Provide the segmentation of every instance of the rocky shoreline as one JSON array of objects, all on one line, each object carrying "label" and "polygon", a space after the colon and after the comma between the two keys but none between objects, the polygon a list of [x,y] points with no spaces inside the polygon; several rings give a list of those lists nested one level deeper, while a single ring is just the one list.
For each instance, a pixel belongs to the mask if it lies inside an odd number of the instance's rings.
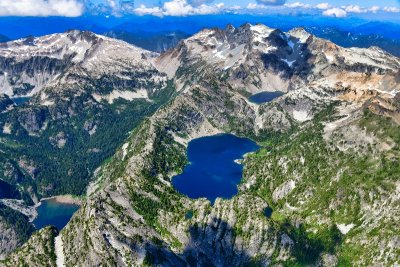
[{"label": "rocky shoreline", "polygon": [[19,212],[28,217],[30,222],[34,221],[35,219],[38,215],[38,213],[36,209],[40,204],[40,202],[37,204],[33,206],[29,206],[25,204],[23,200],[11,199],[0,199],[0,203],[10,208]]},{"label": "rocky shoreline", "polygon": [[82,204],[82,200],[75,196],[69,195],[61,195],[57,196],[54,196],[46,198],[42,198],[39,203],[40,203],[47,200],[53,200],[59,203],[68,204],[73,204],[80,205]]}]

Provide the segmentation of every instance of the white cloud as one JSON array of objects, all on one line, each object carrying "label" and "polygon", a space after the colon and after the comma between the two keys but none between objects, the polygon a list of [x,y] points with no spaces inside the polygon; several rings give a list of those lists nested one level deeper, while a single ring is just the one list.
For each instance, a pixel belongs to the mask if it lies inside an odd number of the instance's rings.
[{"label": "white cloud", "polygon": [[367,11],[367,10],[357,5],[347,5],[349,6],[345,6],[341,7],[347,12],[352,13],[366,13]]},{"label": "white cloud", "polygon": [[384,7],[382,10],[382,8],[378,6],[373,6],[368,8],[357,6],[359,5],[349,5],[345,6],[342,6],[341,9],[342,9],[348,13],[366,13],[370,12],[371,13],[376,13],[381,10],[388,12],[400,12],[400,8],[390,7]]},{"label": "white cloud", "polygon": [[351,5],[349,6],[345,6],[343,7],[346,12],[355,13],[364,13],[365,11],[365,9],[363,9],[359,6],[355,5],[356,6]]},{"label": "white cloud", "polygon": [[112,8],[116,8],[117,5],[115,1],[113,0],[109,0],[107,1],[110,7]]},{"label": "white cloud", "polygon": [[317,10],[318,9],[325,10],[331,8],[331,5],[330,4],[325,2],[326,3],[321,3],[316,5]]},{"label": "white cloud", "polygon": [[228,8],[231,10],[238,10],[242,9],[242,7],[238,5],[235,5]]},{"label": "white cloud", "polygon": [[256,9],[260,6],[254,3],[250,3],[247,5],[247,9]]},{"label": "white cloud", "polygon": [[323,12],[323,15],[326,16],[341,18],[341,17],[345,17],[347,16],[347,12],[344,10],[340,8],[330,8],[332,9],[328,9]]},{"label": "white cloud", "polygon": [[0,16],[55,16],[76,17],[82,15],[84,9],[84,5],[76,0],[12,0],[0,0]]},{"label": "white cloud", "polygon": [[224,3],[220,3],[215,5],[200,4],[199,6],[194,6],[190,4],[187,0],[172,0],[168,2],[165,2],[162,7],[146,7],[145,5],[141,5],[140,7],[135,9],[134,12],[138,15],[148,15],[161,16],[159,17],[166,16],[180,16],[197,15],[216,14],[220,12],[224,9]]},{"label": "white cloud", "polygon": [[146,6],[142,4],[137,8],[134,11],[136,14],[141,16],[146,15],[151,15],[161,17],[163,16],[163,10],[159,7],[146,7]]},{"label": "white cloud", "polygon": [[186,0],[172,0],[174,1],[166,2],[165,2],[163,7],[165,15],[176,16],[183,16],[191,14],[195,13],[194,12],[194,7],[189,4],[188,4]]},{"label": "white cloud", "polygon": [[394,13],[400,13],[400,8],[394,7],[384,7],[383,10],[387,12]]},{"label": "white cloud", "polygon": [[307,9],[312,7],[311,5],[298,2],[294,2],[294,3],[285,4],[285,7],[292,8],[303,8]]},{"label": "white cloud", "polygon": [[249,3],[246,8],[250,10],[261,9],[266,9],[267,7],[268,6],[264,5],[253,3]]},{"label": "white cloud", "polygon": [[380,9],[380,7],[378,6],[373,6],[367,10],[370,12],[375,13],[379,11]]}]

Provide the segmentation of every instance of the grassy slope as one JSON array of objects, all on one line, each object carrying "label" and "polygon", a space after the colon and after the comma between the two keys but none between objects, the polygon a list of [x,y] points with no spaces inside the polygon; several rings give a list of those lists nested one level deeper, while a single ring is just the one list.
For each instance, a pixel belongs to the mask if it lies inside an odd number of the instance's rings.
[{"label": "grassy slope", "polygon": [[[312,123],[302,129],[297,129],[294,134],[283,136],[268,149],[262,149],[246,162],[245,180],[253,175],[257,177],[256,184],[250,189],[252,193],[265,199],[274,209],[272,220],[295,240],[295,245],[293,249],[294,262],[300,265],[313,263],[317,260],[320,253],[333,253],[339,255],[338,266],[350,266],[354,264],[368,265],[373,263],[373,257],[379,250],[378,244],[371,242],[369,246],[362,247],[359,242],[352,242],[359,238],[372,241],[372,237],[367,235],[385,237],[398,235],[399,231],[385,220],[378,221],[377,229],[370,229],[366,226],[362,226],[365,210],[362,206],[367,204],[372,204],[375,199],[371,199],[367,196],[372,193],[378,198],[394,194],[395,183],[400,175],[400,167],[398,163],[398,152],[400,127],[390,120],[373,114],[367,111],[359,122],[360,127],[366,127],[369,132],[375,133],[380,132],[382,138],[389,137],[396,141],[396,146],[390,151],[377,156],[372,153],[361,153],[351,150],[343,152],[327,144],[323,138],[323,123],[334,119],[334,105],[319,114]],[[273,191],[288,180],[296,180],[296,186],[288,195],[278,200],[273,200]],[[339,224],[355,224],[355,229],[351,231],[344,237],[335,226]],[[395,257],[391,257],[387,263],[392,263]],[[299,223],[301,227],[292,226]]]}]

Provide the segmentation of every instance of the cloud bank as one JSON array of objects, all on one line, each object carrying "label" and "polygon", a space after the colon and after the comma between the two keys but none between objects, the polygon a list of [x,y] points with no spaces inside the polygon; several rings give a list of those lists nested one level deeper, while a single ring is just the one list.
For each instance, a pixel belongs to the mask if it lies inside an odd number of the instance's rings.
[{"label": "cloud bank", "polygon": [[84,12],[96,15],[105,15],[122,16],[127,14],[146,15],[151,15],[160,17],[167,16],[180,16],[201,15],[225,13],[234,13],[241,14],[282,12],[286,9],[292,9],[296,11],[305,12],[327,16],[341,18],[356,14],[369,13],[400,13],[400,7],[377,6],[365,7],[352,4],[337,6],[323,0],[320,3],[310,4],[306,2],[294,2],[286,3],[288,0],[256,0],[252,2],[248,1],[243,2],[244,6],[227,6],[223,3],[230,3],[226,0],[164,0],[157,5],[145,5],[135,6],[135,0],[0,0],[0,16],[59,16],[72,17],[81,16]]},{"label": "cloud bank", "polygon": [[84,5],[80,2],[76,0],[0,0],[0,16],[55,16],[76,17],[82,15],[84,11]]},{"label": "cloud bank", "polygon": [[326,9],[323,13],[324,16],[336,17],[338,18],[345,17],[347,16],[347,12],[344,10],[340,8],[329,8],[331,9]]},{"label": "cloud bank", "polygon": [[[212,5],[205,4],[205,2],[211,2],[213,1],[196,0],[189,2],[186,0],[173,0],[166,2],[160,7],[149,7],[142,5],[133,11],[138,15],[152,15],[161,17],[166,16],[180,16],[199,15],[216,14],[221,12],[224,7],[223,3]],[[195,2],[194,5],[190,3]]]}]

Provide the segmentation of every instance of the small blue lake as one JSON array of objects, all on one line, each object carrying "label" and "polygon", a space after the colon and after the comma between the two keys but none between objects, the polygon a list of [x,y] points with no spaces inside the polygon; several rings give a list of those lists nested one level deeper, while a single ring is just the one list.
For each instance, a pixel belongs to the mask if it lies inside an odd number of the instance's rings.
[{"label": "small blue lake", "polygon": [[237,185],[241,182],[242,176],[243,166],[235,162],[236,159],[240,159],[247,153],[256,151],[259,147],[255,142],[245,138],[240,138],[233,135],[223,134],[193,140],[189,143],[187,153],[190,164],[186,166],[182,174],[173,177],[172,183],[179,192],[193,199],[204,197],[208,199],[213,203],[217,197],[226,198],[230,198],[237,194]]},{"label": "small blue lake", "polygon": [[49,199],[47,200],[43,200],[40,205],[37,209],[38,215],[33,222],[33,223],[37,229],[41,229],[47,226],[51,225],[55,226],[60,231],[69,221],[74,213],[79,209],[79,205],[66,203],[62,203],[58,202],[54,199]]},{"label": "small blue lake", "polygon": [[253,95],[249,97],[249,101],[256,104],[260,104],[270,102],[276,98],[283,95],[284,94],[283,92],[275,91],[273,92],[261,92]]},{"label": "small blue lake", "polygon": [[16,98],[11,98],[12,101],[18,106],[24,105],[25,103],[29,101],[31,97],[14,97]]}]

